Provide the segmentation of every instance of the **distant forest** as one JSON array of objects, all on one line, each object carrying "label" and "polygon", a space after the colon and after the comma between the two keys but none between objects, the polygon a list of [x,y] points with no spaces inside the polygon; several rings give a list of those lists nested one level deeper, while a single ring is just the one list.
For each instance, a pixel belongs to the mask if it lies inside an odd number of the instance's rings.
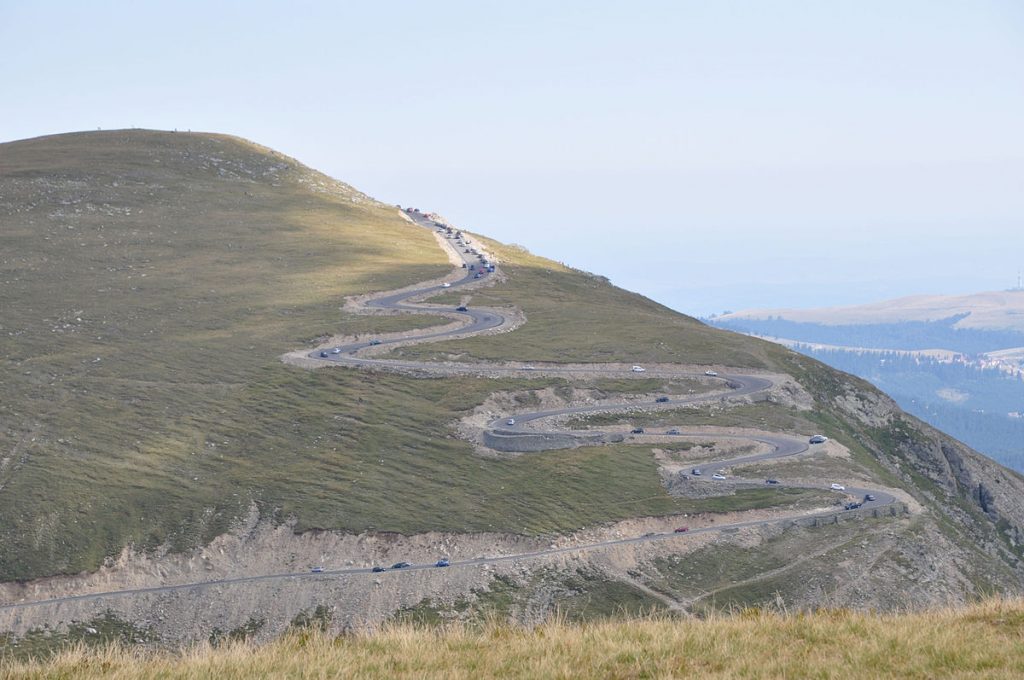
[{"label": "distant forest", "polygon": [[[940,362],[931,358],[890,351],[814,350],[805,345],[793,348],[833,367],[866,379],[894,398],[900,407],[1006,466],[1024,473],[1024,420],[1008,414],[1024,412],[1024,380],[995,369],[983,369],[978,366]],[[974,358],[985,352],[1024,346],[1024,332],[952,328],[967,315],[958,315],[937,321],[833,326],[811,323],[800,323],[777,318],[758,320],[709,320],[713,325],[737,332],[783,338],[800,342],[862,348],[899,350],[947,349]]]},{"label": "distant forest", "polygon": [[918,321],[882,324],[830,325],[789,321],[778,317],[763,319],[710,319],[709,322],[718,327],[742,333],[791,339],[804,342],[867,348],[914,350],[940,348],[971,355],[1008,348],[1024,346],[1024,333],[1013,331],[966,329],[952,328],[955,324],[969,315],[965,313],[934,321]]}]

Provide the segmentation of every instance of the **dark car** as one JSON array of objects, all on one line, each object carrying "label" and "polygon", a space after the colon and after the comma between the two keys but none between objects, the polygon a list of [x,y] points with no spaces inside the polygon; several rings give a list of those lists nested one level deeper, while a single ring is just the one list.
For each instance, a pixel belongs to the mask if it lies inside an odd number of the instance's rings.
[{"label": "dark car", "polygon": [[371,340],[369,344],[372,346],[374,346],[382,344],[382,341],[378,339],[373,339],[375,340]]},{"label": "dark car", "polygon": [[674,428],[666,431],[666,435],[679,435],[681,434],[680,430]]},{"label": "dark car", "polygon": [[644,434],[645,430],[641,427],[637,427],[639,428],[634,428],[631,430],[631,434]]},{"label": "dark car", "polygon": [[667,396],[661,396],[663,397],[659,397],[656,399],[656,403],[666,403],[670,400]]},{"label": "dark car", "polygon": [[767,484],[774,485],[779,484],[778,480],[774,479],[766,479],[765,482]]},{"label": "dark car", "polygon": [[316,566],[318,567],[314,567],[311,569],[311,573],[323,573],[324,571],[324,567],[320,566]]},{"label": "dark car", "polygon": [[465,263],[463,263],[462,266],[462,268],[467,268],[467,264]]},{"label": "dark car", "polygon": [[386,568],[382,566],[374,566],[371,571],[374,573],[386,572]]},{"label": "dark car", "polygon": [[870,502],[876,500],[876,497],[872,494],[869,493],[864,496],[864,501]]},{"label": "dark car", "polygon": [[679,527],[674,530],[674,533],[684,533],[688,531],[690,529],[686,526],[681,526],[683,527]]},{"label": "dark car", "polygon": [[442,558],[435,563],[435,567],[446,567],[450,566],[450,563],[448,559]]},{"label": "dark car", "polygon": [[456,307],[456,311],[464,312],[468,311],[467,307],[463,305],[464,306],[460,306]]},{"label": "dark car", "polygon": [[329,355],[327,351],[321,351],[320,353],[320,357],[325,358],[327,358]]},{"label": "dark car", "polygon": [[859,508],[862,506],[862,503],[856,502],[849,502],[851,503],[847,503],[844,507],[845,510],[851,510]]},{"label": "dark car", "polygon": [[694,476],[701,476],[702,474],[701,470],[697,468],[695,468],[691,470],[691,474]]},{"label": "dark car", "polygon": [[403,562],[398,562],[392,565],[391,569],[403,569],[411,566],[411,564],[407,562],[401,561]]}]

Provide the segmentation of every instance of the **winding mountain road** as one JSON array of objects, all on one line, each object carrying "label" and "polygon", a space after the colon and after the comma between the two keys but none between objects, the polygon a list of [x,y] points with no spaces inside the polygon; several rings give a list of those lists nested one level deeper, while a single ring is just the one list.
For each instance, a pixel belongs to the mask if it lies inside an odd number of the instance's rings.
[{"label": "winding mountain road", "polygon": [[[554,417],[599,412],[664,409],[726,397],[754,396],[769,391],[775,384],[764,376],[730,373],[720,375],[662,368],[651,372],[636,372],[617,366],[590,365],[573,367],[420,362],[383,359],[363,355],[368,348],[413,341],[434,341],[483,333],[502,327],[507,320],[499,309],[473,308],[440,311],[436,305],[420,305],[412,300],[475,285],[495,273],[482,272],[478,279],[481,254],[466,251],[470,243],[465,239],[455,239],[453,232],[448,249],[464,261],[467,274],[457,280],[375,297],[364,303],[367,308],[430,314],[457,315],[465,324],[454,329],[405,333],[401,338],[362,341],[318,349],[308,353],[308,358],[342,365],[441,374],[507,374],[521,376],[549,376],[589,374],[599,376],[714,379],[722,384],[724,390],[670,399],[666,402],[631,402],[627,404],[602,404],[513,414],[493,420],[488,427],[505,434],[526,431],[523,426]],[[158,594],[264,581],[365,575],[386,576],[437,568],[433,563],[375,572],[369,567],[278,573],[227,578],[188,583],[88,593],[40,600],[0,604],[0,611],[54,604],[97,600],[143,594]],[[625,545],[661,541],[685,540],[692,535],[735,531],[739,529],[799,520],[818,520],[856,511],[830,509],[819,512],[690,529],[684,533],[657,533],[523,553],[450,561],[450,568],[514,562]],[[809,450],[808,438],[781,434],[752,436],[745,433],[728,434],[730,439],[745,439],[772,447],[768,452],[702,463],[699,467],[711,471],[749,463],[791,457]],[[885,490],[849,487],[840,493],[861,503],[868,510],[895,505],[899,500]],[[778,481],[772,487],[830,490],[830,481],[813,484]],[[418,225],[449,235],[432,220],[419,213],[405,214]],[[644,432],[644,441],[677,439],[688,434],[682,431],[678,434]],[[763,486],[767,480],[729,477],[730,483]],[[515,425],[507,425],[507,417],[515,418]],[[870,494],[874,500],[860,500]]]}]

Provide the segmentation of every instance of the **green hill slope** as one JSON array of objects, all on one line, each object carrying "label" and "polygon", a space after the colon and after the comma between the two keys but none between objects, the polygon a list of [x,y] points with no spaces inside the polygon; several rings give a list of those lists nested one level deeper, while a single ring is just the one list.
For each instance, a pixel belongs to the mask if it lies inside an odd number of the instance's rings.
[{"label": "green hill slope", "polygon": [[[0,581],[91,571],[129,545],[141,550],[181,552],[207,543],[255,510],[266,521],[293,523],[295,531],[558,533],[632,517],[789,506],[800,499],[753,490],[721,498],[678,498],[666,493],[651,447],[624,444],[505,459],[479,458],[451,425],[497,392],[579,388],[583,383],[557,379],[420,378],[346,370],[306,371],[281,363],[278,355],[334,333],[385,332],[437,324],[433,317],[352,317],[339,310],[346,295],[396,288],[445,274],[449,266],[429,233],[402,220],[397,211],[267,149],[224,135],[119,131],[63,135],[0,145],[0,383]],[[403,348],[394,355],[542,361],[695,363],[762,369],[793,375],[816,401],[811,412],[771,403],[715,416],[718,424],[829,431],[854,453],[836,469],[905,490],[925,510],[913,517],[835,537],[871,556],[859,586],[895,593],[930,576],[916,591],[935,599],[1020,588],[1021,479],[903,414],[869,385],[770,344],[719,331],[586,274],[493,242],[508,280],[474,295],[472,303],[521,306],[529,322],[509,334]],[[733,601],[755,601],[783,591],[804,602],[835,592],[836,554],[826,552],[778,578],[777,585],[730,592]],[[698,575],[707,590],[735,586],[765,569],[766,562],[750,558],[724,582],[715,568]],[[669,593],[678,588],[669,559],[644,578]],[[805,538],[783,535],[773,550],[792,555]],[[680,414],[698,423],[707,413]]]}]

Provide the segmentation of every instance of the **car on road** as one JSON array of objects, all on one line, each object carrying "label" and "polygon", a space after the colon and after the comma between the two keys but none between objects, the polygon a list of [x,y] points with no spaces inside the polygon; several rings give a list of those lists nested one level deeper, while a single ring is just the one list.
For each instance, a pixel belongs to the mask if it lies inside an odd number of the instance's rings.
[{"label": "car on road", "polygon": [[775,485],[779,484],[779,481],[775,479],[765,479],[765,483],[771,485]]},{"label": "car on road", "polygon": [[410,563],[403,561],[396,563],[392,565],[391,569],[402,569],[410,567],[411,565]]},{"label": "car on road", "polygon": [[374,346],[382,344],[382,341],[378,339],[374,339],[369,342],[369,345]]},{"label": "car on road", "polygon": [[509,418],[505,421],[507,426],[511,426],[515,425],[515,419],[513,418]]},{"label": "car on road", "polygon": [[644,434],[645,432],[644,428],[640,427],[636,427],[638,428],[634,428],[629,432],[632,434]]},{"label": "car on road", "polygon": [[450,563],[448,559],[444,558],[442,558],[435,563],[435,567],[446,567],[450,566]]},{"label": "car on road", "polygon": [[713,377],[717,377],[718,375],[717,371],[712,370],[708,370],[703,374],[706,376]]},{"label": "car on road", "polygon": [[726,476],[720,473],[716,473],[712,475],[712,478],[716,480],[725,480]]},{"label": "car on road", "polygon": [[669,402],[669,398],[666,396],[661,396],[656,399],[656,403],[665,403]]},{"label": "car on road", "polygon": [[467,307],[463,305],[459,305],[461,306],[456,307],[456,311],[464,312],[468,311]]},{"label": "car on road", "polygon": [[327,351],[321,351],[320,353],[320,357],[325,358],[326,358],[329,356]]},{"label": "car on road", "polygon": [[451,286],[452,285],[448,282],[441,283],[443,288],[450,288]]},{"label": "car on road", "polygon": [[817,444],[824,443],[828,441],[828,437],[824,436],[825,435],[816,434],[809,439],[809,443],[813,444]]},{"label": "car on road", "polygon": [[316,566],[318,567],[314,567],[311,569],[311,573],[323,573],[324,571],[324,567],[320,566]]},{"label": "car on road", "polygon": [[532,371],[537,370],[535,366],[529,365],[525,366],[523,366],[523,370],[525,370]]},{"label": "car on road", "polygon": [[657,535],[657,533],[655,532],[645,532],[642,537],[647,538],[652,537]]},{"label": "car on road", "polygon": [[837,483],[831,483],[830,488],[832,490],[841,491],[845,491],[845,486]]},{"label": "car on road", "polygon": [[693,468],[690,473],[694,476],[701,476],[702,474],[701,470],[698,468]]},{"label": "car on road", "polygon": [[683,527],[679,527],[674,530],[674,533],[684,533],[688,531],[690,527],[686,526],[681,526]]},{"label": "car on road", "polygon": [[681,434],[680,430],[673,428],[668,430],[667,430],[665,434],[668,435],[679,435]]},{"label": "car on road", "polygon": [[341,352],[341,348],[337,347],[336,347],[331,350],[331,354],[340,354]]},{"label": "car on road", "polygon": [[635,373],[640,373],[645,372],[646,369],[638,365],[635,365],[631,367],[631,371]]},{"label": "car on road", "polygon": [[867,502],[871,502],[876,500],[876,498],[874,495],[869,493],[864,496],[864,501]]},{"label": "car on road", "polygon": [[375,573],[385,572],[387,570],[386,567],[381,566],[377,565],[379,566],[374,566],[371,571]]}]

